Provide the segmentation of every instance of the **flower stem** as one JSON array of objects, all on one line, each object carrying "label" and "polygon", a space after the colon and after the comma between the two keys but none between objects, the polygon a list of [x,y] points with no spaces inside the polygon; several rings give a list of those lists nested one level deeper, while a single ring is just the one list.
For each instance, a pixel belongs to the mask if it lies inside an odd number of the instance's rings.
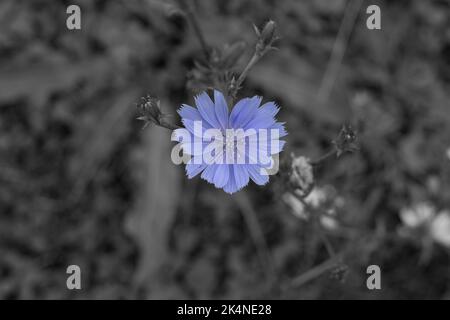
[{"label": "flower stem", "polygon": [[[326,234],[323,232],[321,223],[320,222],[319,218],[322,213],[320,215],[316,215],[316,214],[313,215],[315,223],[316,223],[318,233],[330,257],[334,257],[336,254],[334,249]],[[304,205],[306,209],[312,212],[317,212],[317,210],[316,210],[309,205],[305,200],[305,199],[309,194],[310,192],[306,194],[303,196],[298,195],[297,193],[293,192],[292,194]]]},{"label": "flower stem", "polygon": [[268,279],[268,285],[270,289],[276,282],[277,272],[263,232],[260,224],[257,218],[257,214],[247,194],[242,191],[236,195],[235,200],[242,213],[250,232],[250,235],[256,247],[260,262],[265,270],[266,276]]},{"label": "flower stem", "polygon": [[261,54],[256,51],[255,52],[250,60],[238,78],[236,82],[236,87],[240,87],[240,86],[247,76],[250,70],[259,60],[262,56],[262,54]]},{"label": "flower stem", "polygon": [[342,260],[343,254],[336,254],[324,262],[316,266],[302,274],[293,279],[284,289],[293,288],[298,288],[311,281],[317,278],[327,272],[335,268]]},{"label": "flower stem", "polygon": [[264,55],[267,51],[268,50],[263,50],[263,51],[256,49],[254,53],[242,72],[239,76],[237,80],[230,86],[230,91],[229,95],[231,100],[234,100],[243,82],[246,78],[248,74],[251,69]]},{"label": "flower stem", "polygon": [[311,161],[311,165],[316,166],[318,166],[324,163],[324,162],[337,154],[337,151],[335,147],[332,148],[332,149],[317,159],[313,161]]},{"label": "flower stem", "polygon": [[170,130],[174,130],[182,127],[179,126],[171,123],[169,123],[165,121],[161,121],[158,125],[159,126]]}]

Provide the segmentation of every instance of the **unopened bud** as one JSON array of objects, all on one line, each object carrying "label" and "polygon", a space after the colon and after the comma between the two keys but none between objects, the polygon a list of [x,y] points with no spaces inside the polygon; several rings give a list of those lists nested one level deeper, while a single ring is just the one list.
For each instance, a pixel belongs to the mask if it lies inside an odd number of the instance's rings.
[{"label": "unopened bud", "polygon": [[269,45],[273,42],[274,38],[275,31],[276,27],[276,23],[274,21],[270,20],[269,20],[264,27],[261,33],[261,39],[265,45]]},{"label": "unopened bud", "polygon": [[270,49],[274,49],[274,47],[272,47],[273,42],[277,40],[278,38],[275,34],[276,28],[276,24],[274,21],[270,20],[264,25],[261,32],[257,27],[254,27],[256,33],[258,37],[258,41],[256,47],[259,52],[264,52]]}]

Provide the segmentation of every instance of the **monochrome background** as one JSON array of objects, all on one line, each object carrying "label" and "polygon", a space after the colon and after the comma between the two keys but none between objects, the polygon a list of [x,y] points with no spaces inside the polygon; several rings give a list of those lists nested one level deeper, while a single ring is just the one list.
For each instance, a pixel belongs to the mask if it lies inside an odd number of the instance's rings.
[{"label": "monochrome background", "polygon": [[[41,1],[1,0],[0,5],[0,299],[229,299],[252,298],[294,299],[450,299],[450,243],[444,239],[450,228],[440,223],[440,242],[426,223],[414,228],[399,214],[403,211],[413,215],[415,206],[425,203],[437,213],[450,209],[450,160],[445,153],[450,146],[450,11],[448,0],[375,1],[345,0],[202,0],[192,1],[208,45],[219,48],[239,40],[247,44],[235,72],[239,74],[252,52],[256,38],[252,25],[262,26],[269,18],[277,22],[278,50],[269,52],[251,71],[238,97],[260,94],[265,101],[276,101],[282,107],[278,117],[288,129],[286,156],[292,153],[315,159],[328,151],[344,123],[356,129],[360,151],[330,160],[315,171],[316,185],[340,201],[332,222],[318,227],[312,213],[306,218],[297,212],[278,189],[275,177],[265,188],[251,184],[238,194],[231,196],[198,178],[187,180],[182,167],[170,163],[170,131],[152,125],[142,130],[135,104],[146,93],[159,97],[164,112],[174,114],[170,121],[180,123],[176,110],[182,103],[192,104],[195,84],[194,61],[202,59],[201,47],[177,2],[153,0]],[[373,3],[381,6],[381,30],[366,29],[366,7]],[[81,9],[81,30],[66,29],[66,7],[77,3]],[[343,253],[342,264],[316,275],[310,273],[329,259],[326,243],[338,254]],[[82,290],[68,290],[66,268],[73,263],[81,268]],[[380,266],[382,290],[368,290],[366,268],[373,264]]]}]

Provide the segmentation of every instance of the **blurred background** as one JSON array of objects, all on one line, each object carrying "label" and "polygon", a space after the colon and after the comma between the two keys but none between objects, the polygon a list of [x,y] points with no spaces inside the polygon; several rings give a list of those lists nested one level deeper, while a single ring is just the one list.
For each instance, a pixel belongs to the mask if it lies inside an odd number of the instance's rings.
[{"label": "blurred background", "polygon": [[[252,184],[232,197],[197,178],[188,181],[181,166],[172,165],[170,131],[152,125],[143,130],[135,104],[146,93],[160,97],[163,111],[174,115],[170,120],[178,124],[177,108],[183,103],[191,104],[202,76],[194,62],[202,59],[201,47],[177,2],[152,0],[40,1],[4,0],[0,1],[0,299],[229,299],[252,298],[297,299],[450,299],[450,12],[448,1],[272,0],[191,1],[208,45],[220,49],[239,40],[247,45],[233,70],[238,75],[252,54],[256,38],[252,25],[262,26],[269,18],[277,22],[278,51],[271,51],[252,69],[238,97],[257,94],[282,106],[278,119],[285,122],[288,131],[286,155],[293,153],[315,159],[326,153],[344,123],[354,126],[361,150],[327,162],[315,170],[316,186],[308,201],[316,210],[309,212],[277,186],[276,176],[264,188]],[[82,290],[66,289],[66,267],[73,264],[81,267]],[[81,30],[66,29],[66,7],[72,3],[81,7]],[[366,289],[366,267],[375,264],[381,267],[381,290]],[[381,7],[381,30],[368,30],[366,8],[373,3]],[[328,265],[334,255],[343,255],[339,264]]]}]

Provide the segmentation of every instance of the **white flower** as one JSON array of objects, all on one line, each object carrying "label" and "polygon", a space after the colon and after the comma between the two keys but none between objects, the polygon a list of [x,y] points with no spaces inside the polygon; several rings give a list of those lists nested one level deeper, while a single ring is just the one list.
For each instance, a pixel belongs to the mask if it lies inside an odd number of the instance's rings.
[{"label": "white flower", "polygon": [[[300,218],[307,220],[309,216],[304,204],[305,203],[314,209],[318,209],[322,205],[330,198],[331,194],[334,190],[328,186],[323,187],[314,187],[312,191],[303,199],[304,203],[300,200],[296,196],[291,193],[285,193],[283,196],[283,200],[291,209],[294,215]],[[296,194],[300,197],[302,196],[302,192],[299,190],[295,190]]]},{"label": "white flower", "polygon": [[324,188],[315,187],[305,199],[305,202],[312,206],[313,208],[317,208],[326,201],[328,196],[327,192],[328,191]]},{"label": "white flower", "polygon": [[339,223],[338,222],[335,218],[336,214],[336,210],[334,209],[329,209],[328,211],[327,209],[327,214],[320,217],[320,222],[322,226],[326,229],[331,230],[335,230],[339,227]]},{"label": "white flower", "polygon": [[442,211],[434,218],[431,224],[430,228],[430,232],[433,239],[437,242],[445,246],[450,247],[450,211]]},{"label": "white flower", "polygon": [[305,209],[305,207],[303,203],[296,197],[293,194],[289,193],[285,193],[282,198],[285,203],[291,208],[293,214],[297,217],[306,220],[308,219],[308,215]]},{"label": "white flower", "polygon": [[404,225],[411,228],[416,228],[429,222],[432,220],[436,213],[434,207],[427,203],[420,203],[415,206],[411,208],[403,208],[400,212],[400,217]]},{"label": "white flower", "polygon": [[293,187],[300,190],[304,194],[312,185],[314,181],[313,170],[309,159],[305,157],[301,156],[299,157],[293,158],[291,166],[291,174],[289,180]]},{"label": "white flower", "polygon": [[423,229],[429,237],[430,237],[436,242],[450,248],[450,212],[446,210],[437,212],[433,206],[427,203],[420,203],[412,208],[401,209],[400,216],[403,223],[407,228],[414,229],[420,227],[425,227]]}]

